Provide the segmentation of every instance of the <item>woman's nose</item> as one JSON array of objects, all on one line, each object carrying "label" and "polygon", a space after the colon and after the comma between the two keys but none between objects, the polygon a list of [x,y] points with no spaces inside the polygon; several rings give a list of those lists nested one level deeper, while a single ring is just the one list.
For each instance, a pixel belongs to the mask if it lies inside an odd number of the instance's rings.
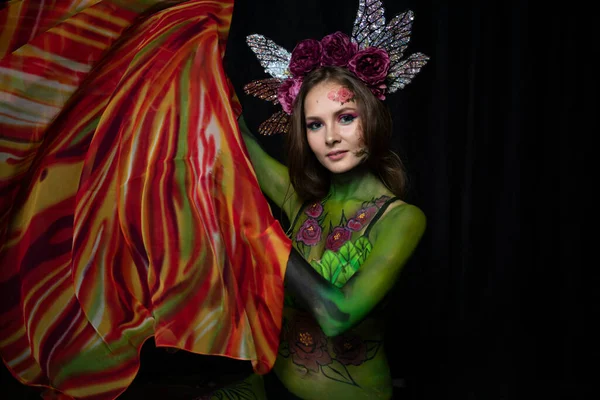
[{"label": "woman's nose", "polygon": [[338,142],[339,142],[339,133],[335,127],[334,128],[328,129],[326,135],[326,143],[329,147],[330,146]]}]

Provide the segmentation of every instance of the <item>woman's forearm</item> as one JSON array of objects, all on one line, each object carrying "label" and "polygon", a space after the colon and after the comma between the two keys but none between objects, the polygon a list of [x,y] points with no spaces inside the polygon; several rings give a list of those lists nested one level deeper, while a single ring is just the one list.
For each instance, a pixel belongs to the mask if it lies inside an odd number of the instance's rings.
[{"label": "woman's forearm", "polygon": [[315,318],[327,336],[335,336],[341,333],[350,327],[350,314],[341,311],[339,306],[343,299],[344,295],[341,290],[326,280],[315,271],[293,247],[288,260],[285,277],[286,285],[286,289],[290,290],[301,306],[308,310]]},{"label": "woman's forearm", "polygon": [[262,191],[268,197],[276,204],[283,209],[289,217],[292,213],[297,211],[299,202],[294,192],[290,193],[291,188],[289,178],[287,167],[286,167],[266,152],[247,126],[242,115],[238,120],[238,124],[259,184]]}]

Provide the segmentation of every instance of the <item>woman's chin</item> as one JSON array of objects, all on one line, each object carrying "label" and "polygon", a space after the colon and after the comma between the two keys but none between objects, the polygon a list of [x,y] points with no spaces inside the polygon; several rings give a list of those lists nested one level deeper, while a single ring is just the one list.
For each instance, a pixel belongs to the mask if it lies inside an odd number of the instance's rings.
[{"label": "woman's chin", "polygon": [[343,174],[351,171],[361,164],[361,160],[357,159],[353,160],[327,161],[321,163],[330,173],[335,174]]}]

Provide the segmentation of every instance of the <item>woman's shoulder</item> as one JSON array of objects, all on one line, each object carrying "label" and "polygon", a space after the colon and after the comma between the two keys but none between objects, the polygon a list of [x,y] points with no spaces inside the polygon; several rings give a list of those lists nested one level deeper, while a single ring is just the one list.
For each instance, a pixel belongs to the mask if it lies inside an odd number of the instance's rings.
[{"label": "woman's shoulder", "polygon": [[387,208],[377,223],[373,228],[373,233],[377,234],[378,231],[393,232],[406,229],[420,231],[424,230],[427,223],[427,219],[425,213],[419,206],[398,199],[390,202]]}]

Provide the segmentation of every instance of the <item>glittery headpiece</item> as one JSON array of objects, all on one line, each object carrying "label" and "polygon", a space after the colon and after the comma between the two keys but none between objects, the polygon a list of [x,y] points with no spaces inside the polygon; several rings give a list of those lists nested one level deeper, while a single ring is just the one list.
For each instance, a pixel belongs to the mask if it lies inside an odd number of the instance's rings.
[{"label": "glittery headpiece", "polygon": [[305,75],[316,68],[324,66],[337,66],[346,68],[370,88],[373,94],[381,100],[385,99],[385,94],[394,92],[405,87],[428,61],[429,57],[421,53],[415,53],[403,59],[403,54],[409,42],[414,15],[410,10],[396,16],[386,25],[382,0],[360,0],[357,14],[354,23],[351,37],[339,32],[328,35],[319,41],[312,39],[307,39],[299,42],[291,53],[263,35],[254,34],[247,37],[247,43],[271,78],[257,80],[245,85],[244,89],[246,93],[282,106],[282,110],[276,112],[259,126],[259,133],[266,135],[288,132],[293,104],[302,84]]}]

